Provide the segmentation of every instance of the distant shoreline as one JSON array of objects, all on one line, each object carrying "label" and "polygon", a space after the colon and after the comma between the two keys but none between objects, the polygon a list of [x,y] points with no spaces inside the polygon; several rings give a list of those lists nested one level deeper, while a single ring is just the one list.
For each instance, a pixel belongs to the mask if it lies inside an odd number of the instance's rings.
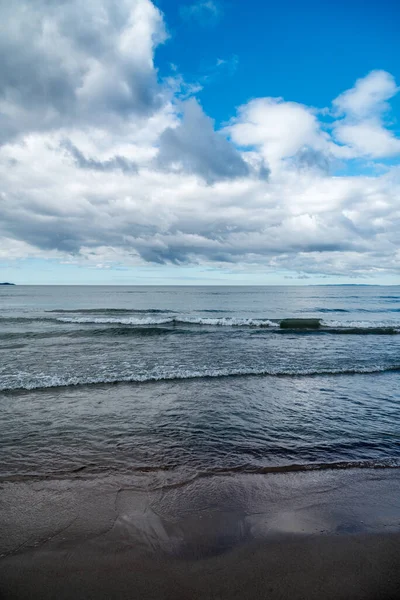
[{"label": "distant shoreline", "polygon": [[[138,284],[106,283],[102,284],[96,283],[66,283],[23,283],[17,285],[20,287],[91,287],[122,287],[165,288],[255,288],[303,288],[330,287],[334,288],[345,287],[361,287],[366,288],[370,287],[391,288],[399,288],[400,284],[350,284],[346,283],[328,284],[144,284],[142,283]],[[3,285],[15,286],[18,284],[5,282],[0,282],[0,286]]]}]

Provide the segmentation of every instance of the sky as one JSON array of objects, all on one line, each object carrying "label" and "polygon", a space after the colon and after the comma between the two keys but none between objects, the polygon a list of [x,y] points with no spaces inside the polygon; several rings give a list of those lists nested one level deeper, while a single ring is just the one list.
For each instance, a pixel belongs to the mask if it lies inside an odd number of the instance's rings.
[{"label": "sky", "polygon": [[0,1],[0,53],[0,280],[19,284],[212,285],[294,285],[347,283],[400,284],[400,40],[397,29],[400,16],[400,4],[392,0],[286,1],[275,3],[257,0],[67,0],[21,0],[17,3]]}]

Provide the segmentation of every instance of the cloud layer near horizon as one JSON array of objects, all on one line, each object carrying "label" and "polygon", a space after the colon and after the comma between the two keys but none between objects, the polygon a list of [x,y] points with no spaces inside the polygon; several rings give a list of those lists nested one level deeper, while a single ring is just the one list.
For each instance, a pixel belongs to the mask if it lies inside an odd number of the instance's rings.
[{"label": "cloud layer near horizon", "polygon": [[399,91],[391,74],[375,70],[357,81],[350,90],[339,90],[330,107],[310,107],[280,98],[257,98],[238,108],[236,115],[220,132],[194,96],[183,99],[180,77],[161,81],[154,62],[155,49],[168,38],[163,16],[150,0],[89,0],[83,4],[71,0],[59,10],[56,2],[22,0],[17,5],[1,4],[0,19],[9,24],[0,41],[3,62],[0,71],[0,170],[2,185],[0,196],[0,258],[47,257],[67,261],[87,261],[98,265],[157,263],[223,265],[240,268],[250,264],[269,272],[277,269],[307,273],[364,276],[379,273],[400,273],[400,168],[384,164],[400,154],[400,141],[386,125],[390,99]]}]

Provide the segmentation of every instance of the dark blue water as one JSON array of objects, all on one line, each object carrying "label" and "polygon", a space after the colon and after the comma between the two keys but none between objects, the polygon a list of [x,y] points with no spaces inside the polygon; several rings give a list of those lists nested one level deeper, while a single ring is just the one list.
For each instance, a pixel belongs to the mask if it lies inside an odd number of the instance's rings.
[{"label": "dark blue water", "polygon": [[393,468],[400,464],[400,287],[340,286],[254,288],[199,287],[0,287],[0,382],[2,414],[1,443],[3,477],[30,476],[77,476],[119,471],[158,477],[161,472],[172,481],[216,473],[253,472],[369,466]]}]

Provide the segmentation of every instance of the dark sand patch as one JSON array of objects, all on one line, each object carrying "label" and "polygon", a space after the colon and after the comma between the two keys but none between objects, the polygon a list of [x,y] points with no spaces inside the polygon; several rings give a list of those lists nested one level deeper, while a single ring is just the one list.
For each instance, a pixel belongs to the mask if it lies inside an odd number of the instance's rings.
[{"label": "dark sand patch", "polygon": [[310,599],[348,599],[388,600],[400,597],[400,538],[398,534],[384,535],[337,536],[314,536],[310,538],[289,539],[239,546],[224,554],[200,560],[183,560],[157,555],[140,556],[134,548],[93,547],[89,544],[63,550],[39,551],[10,557],[0,562],[0,571],[2,598],[35,599],[138,599],[221,599]]}]

